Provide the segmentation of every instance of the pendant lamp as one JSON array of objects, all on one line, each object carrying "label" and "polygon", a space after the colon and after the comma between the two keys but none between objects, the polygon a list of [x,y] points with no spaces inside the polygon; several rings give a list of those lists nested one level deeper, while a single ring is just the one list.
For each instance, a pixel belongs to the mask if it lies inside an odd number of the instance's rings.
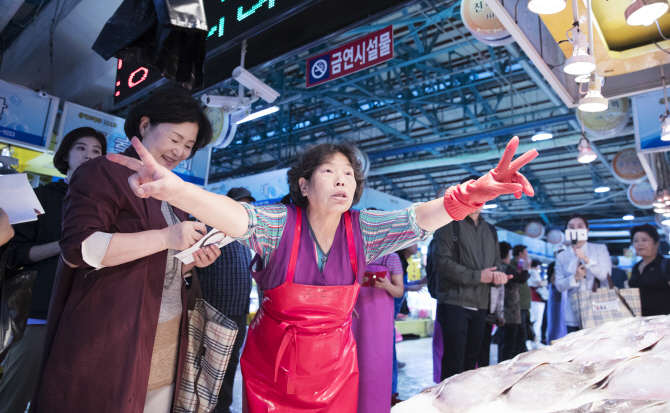
[{"label": "pendant lamp", "polygon": [[578,145],[578,161],[581,163],[589,163],[594,161],[597,157],[596,153],[593,150],[588,139],[586,137],[585,133],[582,133],[582,136]]},{"label": "pendant lamp", "polygon": [[625,17],[628,24],[632,26],[644,25],[645,26],[651,25],[655,20],[663,16],[668,11],[669,5],[667,0],[635,0],[625,9]]},{"label": "pendant lamp", "polygon": [[566,59],[564,66],[564,72],[568,74],[577,76],[591,74],[596,68],[596,62],[595,58],[589,54],[587,35],[580,30],[578,25],[574,25],[572,29],[568,30],[567,34],[568,40],[573,46],[573,55]]},{"label": "pendant lamp", "polygon": [[583,97],[580,98],[578,109],[584,112],[601,112],[607,110],[608,106],[608,99],[604,98],[601,92],[602,83],[601,79],[593,74],[588,84],[588,90]]}]

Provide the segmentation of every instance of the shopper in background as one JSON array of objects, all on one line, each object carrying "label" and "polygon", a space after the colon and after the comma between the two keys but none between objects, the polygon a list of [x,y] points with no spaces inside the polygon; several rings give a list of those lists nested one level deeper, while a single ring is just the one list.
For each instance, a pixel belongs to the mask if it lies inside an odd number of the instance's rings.
[{"label": "shopper in background", "polygon": [[619,263],[619,259],[616,255],[611,257],[612,265],[612,272],[611,276],[612,280],[614,286],[620,289],[626,288],[626,281],[628,281],[628,277],[625,271],[618,267]]},{"label": "shopper in background", "polygon": [[546,304],[545,300],[541,295],[542,292],[546,293],[547,281],[541,277],[542,263],[538,260],[533,260],[529,272],[530,276],[528,280],[528,284],[530,288],[531,296],[530,320],[533,325],[534,339],[534,345],[536,348],[541,341],[542,320]]},{"label": "shopper in background", "polygon": [[[174,256],[178,250],[187,249],[203,237],[206,224],[188,221],[188,214],[165,201],[139,198],[128,184],[133,171],[102,156],[83,164],[72,177],[63,205],[63,231],[59,245],[62,251],[50,304],[42,359],[30,410],[35,413],[68,412],[100,412],[113,410],[117,413],[169,413],[177,389],[186,357],[188,331],[185,278],[191,274],[194,266],[203,267],[213,262],[221,251],[213,245],[196,251],[193,264],[184,265]],[[159,91],[130,109],[124,127],[127,137],[141,140],[146,150],[167,173],[211,141],[212,129],[198,102],[184,89],[175,87]],[[136,147],[130,147],[123,153],[140,163]]]},{"label": "shopper in background", "polygon": [[[517,336],[517,354],[528,350],[526,341],[534,341],[534,333],[532,328],[532,324],[530,320],[531,294],[527,281],[519,285],[519,302],[521,319],[520,326],[521,332]],[[511,264],[518,272],[527,271],[529,278],[532,261],[529,257],[527,247],[523,245],[516,245],[513,249],[513,257]]]},{"label": "shopper in background", "polygon": [[[547,304],[547,327],[546,340],[545,344],[549,345],[554,340],[558,340],[567,334],[564,312],[562,308],[562,294],[555,288],[555,270],[556,260],[547,266],[547,277],[549,294],[549,298]],[[557,244],[554,249],[554,256],[555,260],[559,254],[566,250],[566,246],[562,244]]]},{"label": "shopper in background", "polygon": [[[412,244],[396,252],[402,266],[403,282],[403,294],[399,297],[394,297],[394,321],[400,312],[402,307],[406,300],[408,291],[418,291],[422,289],[424,284],[422,280],[409,282],[408,277],[409,259],[418,252],[418,244]],[[397,360],[397,356],[395,334],[394,328],[393,347],[392,370],[392,406],[402,401],[399,397],[397,378],[398,374],[398,368],[404,367],[405,363]]]},{"label": "shopper in background", "polygon": [[363,283],[355,305],[351,328],[356,342],[359,373],[358,413],[389,413],[391,406],[399,396],[392,391],[394,370],[395,342],[394,317],[394,298],[401,298],[404,292],[403,279],[403,266],[398,254],[392,253],[378,258],[367,266]]},{"label": "shopper in background", "polygon": [[9,223],[9,218],[5,211],[0,207],[0,246],[1,246],[8,242],[14,235],[14,231],[12,227]]},{"label": "shopper in background", "polygon": [[642,308],[642,316],[649,316],[670,314],[670,266],[668,260],[658,253],[660,237],[655,227],[645,224],[631,228],[631,239],[636,253],[643,259],[633,266],[632,273],[629,283],[630,288],[639,288]]},{"label": "shopper in background", "polygon": [[438,298],[437,317],[442,330],[444,350],[442,359],[441,380],[474,368],[478,362],[486,321],[486,314],[489,307],[491,285],[504,285],[509,277],[501,272],[502,268],[497,233],[493,227],[485,221],[481,214],[484,204],[458,223],[452,223],[437,230],[434,235],[433,266],[437,276],[437,292]]},{"label": "shopper in background", "polygon": [[500,328],[505,325],[504,312],[505,292],[505,288],[493,284],[490,289],[490,298],[489,307],[486,316],[486,321],[482,343],[479,358],[477,365],[478,368],[490,366],[490,350],[492,339],[493,327],[496,326]]},{"label": "shopper in background", "polygon": [[[585,241],[577,241],[565,252],[558,255],[556,261],[555,287],[560,292],[568,291],[567,301],[573,295],[586,290],[591,290],[596,278],[604,287],[608,276],[611,272],[611,261],[606,245],[592,243]],[[568,333],[580,330],[579,318],[573,312],[569,300],[563,304],[567,329]],[[588,220],[582,214],[573,214],[566,223],[566,229],[588,229]]]},{"label": "shopper in background", "polygon": [[12,344],[5,360],[4,373],[0,382],[0,413],[24,412],[32,396],[42,354],[48,311],[61,250],[58,244],[62,233],[62,205],[68,188],[68,184],[77,168],[89,160],[106,154],[107,146],[105,136],[100,132],[88,126],[72,130],[64,136],[54,156],[53,164],[60,173],[66,175],[66,179],[53,182],[33,189],[45,212],[34,221],[14,225],[15,236],[8,244],[8,267],[17,270],[22,268],[27,271],[37,271],[38,275],[33,284],[28,323],[23,338]]},{"label": "shopper in background", "polygon": [[[229,361],[221,387],[214,413],[230,413],[230,407],[233,401],[233,392],[235,376],[240,357],[240,351],[245,340],[252,282],[250,267],[251,261],[251,249],[237,242],[232,242],[221,248],[221,255],[210,265],[197,271],[204,298],[206,302],[210,304],[231,320],[236,323],[238,330]],[[229,189],[227,196],[236,201],[249,204],[255,201],[248,189],[238,187]],[[207,227],[208,232],[213,228]]]},{"label": "shopper in background", "polygon": [[504,315],[505,323],[501,329],[501,339],[498,349],[498,358],[499,362],[511,359],[525,350],[525,332],[521,323],[522,320],[520,308],[520,286],[525,285],[529,277],[528,271],[523,269],[517,271],[517,266],[512,264],[512,246],[506,242],[501,242],[500,246],[501,262],[504,268],[504,272],[513,278],[505,285],[505,296]]}]

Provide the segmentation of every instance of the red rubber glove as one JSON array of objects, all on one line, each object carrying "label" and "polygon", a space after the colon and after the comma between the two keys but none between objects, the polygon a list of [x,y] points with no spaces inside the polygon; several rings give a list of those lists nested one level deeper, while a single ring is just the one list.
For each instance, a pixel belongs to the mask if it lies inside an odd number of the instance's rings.
[{"label": "red rubber glove", "polygon": [[477,180],[472,180],[462,184],[450,187],[447,191],[444,198],[444,205],[447,212],[454,220],[461,220],[482,206],[486,202],[505,194],[514,194],[517,199],[521,198],[522,192],[531,197],[535,194],[531,185],[525,177],[517,171],[537,156],[538,152],[534,149],[521,156],[515,161],[511,162],[519,143],[519,138],[515,136],[508,144],[502,158],[496,168]]}]

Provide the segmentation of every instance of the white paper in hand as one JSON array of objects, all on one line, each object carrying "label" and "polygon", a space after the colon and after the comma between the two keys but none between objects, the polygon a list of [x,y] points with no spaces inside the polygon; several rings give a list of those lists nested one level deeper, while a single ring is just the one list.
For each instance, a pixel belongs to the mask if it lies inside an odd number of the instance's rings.
[{"label": "white paper in hand", "polygon": [[213,229],[207,234],[201,240],[188,249],[176,254],[175,257],[182,261],[185,264],[191,264],[194,260],[193,253],[199,249],[210,245],[214,245],[219,248],[220,248],[234,241],[234,239],[226,235],[218,229]]},{"label": "white paper in hand", "polygon": [[0,206],[8,215],[10,224],[15,224],[37,220],[37,215],[43,214],[44,210],[34,192],[27,178],[27,174],[12,174],[10,175],[4,175],[0,176]]}]

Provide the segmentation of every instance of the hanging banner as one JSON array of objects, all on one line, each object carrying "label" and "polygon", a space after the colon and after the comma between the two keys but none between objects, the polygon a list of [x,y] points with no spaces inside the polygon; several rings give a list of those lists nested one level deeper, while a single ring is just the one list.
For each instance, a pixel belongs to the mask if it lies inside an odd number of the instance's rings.
[{"label": "hanging banner", "polygon": [[627,125],[630,118],[630,103],[628,98],[622,98],[609,100],[608,109],[602,112],[583,112],[577,109],[576,113],[578,121],[584,124],[584,128],[590,135],[603,138],[611,137],[615,136],[623,130]]},{"label": "hanging banner", "polygon": [[627,192],[627,196],[629,200],[632,204],[638,208],[643,209],[649,209],[653,208],[653,203],[655,199],[655,192],[651,185],[648,181],[644,181],[639,183],[631,184]]},{"label": "hanging banner", "polygon": [[484,0],[463,0],[460,7],[461,13],[461,19],[465,26],[476,39],[485,44],[492,46],[502,46],[516,42],[509,32],[492,11]]},{"label": "hanging banner", "polygon": [[[69,102],[65,102],[58,131],[57,141],[59,145],[65,135],[76,128],[83,127],[91,127],[101,132],[106,136],[108,153],[120,153],[126,150],[130,145],[130,141],[126,136],[124,129],[125,119]],[[193,158],[185,160],[172,170],[180,177],[185,181],[204,186],[208,170],[210,149],[207,147],[197,152]]]},{"label": "hanging banner", "polygon": [[636,145],[638,152],[655,152],[666,151],[670,149],[670,141],[662,141],[660,137],[661,131],[661,122],[658,118],[665,113],[665,108],[663,90],[639,95],[632,97],[633,114]]},{"label": "hanging banner", "polygon": [[307,65],[306,84],[307,88],[315,86],[359,71],[394,58],[393,35],[393,25],[367,35],[323,54],[307,59]]},{"label": "hanging banner", "polygon": [[44,148],[48,148],[51,139],[58,108],[59,99],[48,95],[43,92],[37,92],[0,80],[0,140],[9,143],[30,145]]},{"label": "hanging banner", "polygon": [[615,178],[624,183],[631,184],[636,183],[645,178],[646,174],[644,169],[635,149],[633,148],[629,148],[622,150],[616,154],[612,162],[612,166]]}]

